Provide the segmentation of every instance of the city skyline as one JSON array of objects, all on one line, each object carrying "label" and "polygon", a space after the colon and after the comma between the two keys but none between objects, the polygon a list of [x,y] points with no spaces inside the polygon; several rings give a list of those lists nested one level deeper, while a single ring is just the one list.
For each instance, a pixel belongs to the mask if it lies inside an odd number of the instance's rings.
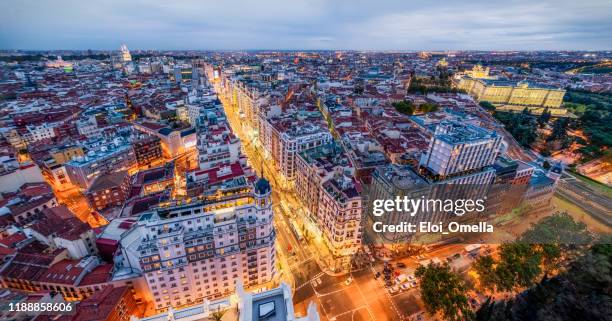
[{"label": "city skyline", "polygon": [[1,4],[1,16],[0,49],[43,50],[104,50],[115,49],[118,42],[128,43],[131,49],[189,50],[373,50],[396,51],[427,50],[609,50],[612,40],[611,3],[604,1],[589,1],[588,5],[566,1],[557,2],[549,1],[534,3],[520,0],[498,4],[478,1],[467,4],[451,1],[436,3],[407,3],[394,1],[382,4],[367,2],[336,2],[312,1],[288,4],[281,1],[252,2],[234,1],[230,4],[185,2],[178,3],[140,2],[83,3],[71,1],[50,2],[8,1]]}]

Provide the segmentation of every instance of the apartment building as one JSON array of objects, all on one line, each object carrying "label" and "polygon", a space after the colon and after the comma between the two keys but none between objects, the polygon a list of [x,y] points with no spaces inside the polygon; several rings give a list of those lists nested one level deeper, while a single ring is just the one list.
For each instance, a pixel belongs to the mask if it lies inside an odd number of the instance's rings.
[{"label": "apartment building", "polygon": [[130,191],[131,183],[129,175],[127,171],[119,171],[102,175],[96,178],[85,193],[85,195],[91,207],[99,211],[109,207],[120,207],[130,195]]},{"label": "apartment building", "polygon": [[174,308],[200,303],[204,300],[228,295],[233,291],[235,282],[239,280],[248,286],[260,285],[271,280],[275,274],[275,234],[272,222],[271,190],[268,182],[260,178],[255,184],[219,191],[215,196],[195,198],[183,205],[176,204],[160,207],[142,214],[132,229],[121,238],[122,262],[117,264],[139,271],[144,274],[156,308],[160,310],[170,307]]},{"label": "apartment building", "polygon": [[134,155],[139,166],[148,166],[157,161],[163,158],[160,139],[158,137],[150,136],[134,141],[132,144],[134,152]]},{"label": "apartment building", "polygon": [[323,183],[319,201],[319,209],[317,215],[317,225],[322,232],[325,240],[328,244],[333,255],[346,257],[356,253],[361,244],[362,228],[362,217],[364,206],[361,194],[361,187],[355,178],[342,175],[333,178]]},{"label": "apartment building", "polygon": [[[387,164],[376,168],[372,175],[372,181],[369,190],[369,199],[374,200],[391,200],[397,197],[408,197],[411,199],[418,199],[422,196],[427,195],[431,186],[408,165]],[[368,214],[374,222],[382,222],[389,225],[398,224],[402,222],[417,223],[424,219],[421,217],[411,216],[401,212],[395,211],[385,211],[385,214],[379,217],[374,217],[370,207]],[[379,233],[371,233],[373,237],[378,237],[379,239],[370,241],[375,243],[388,244],[401,244],[410,240],[411,235],[408,233],[393,233],[381,232]]]},{"label": "apartment building", "polygon": [[83,190],[89,188],[95,179],[102,174],[129,169],[137,163],[132,146],[119,137],[110,142],[106,141],[100,141],[90,146],[85,156],[80,156],[73,159],[65,164],[66,170],[71,182]]},{"label": "apartment building", "polygon": [[198,137],[199,167],[202,170],[209,169],[221,165],[226,165],[238,162],[241,155],[240,149],[241,145],[240,141],[232,132],[226,122],[223,123],[211,124],[207,127],[203,127],[199,128]]},{"label": "apartment building", "polygon": [[295,184],[296,194],[300,195],[300,199],[308,210],[311,217],[316,217],[319,207],[319,198],[323,183],[337,175],[344,175],[350,176],[354,175],[354,169],[348,158],[339,144],[334,142],[305,150],[299,153],[296,159],[296,176]]},{"label": "apartment building", "polygon": [[320,146],[332,142],[332,136],[327,129],[322,123],[299,121],[285,118],[281,119],[274,118],[266,120],[271,128],[271,139],[264,144],[264,148],[269,152],[274,160],[276,165],[287,180],[291,181],[295,179],[296,166],[295,164],[298,153],[304,150]]},{"label": "apartment building", "polygon": [[53,249],[61,248],[67,250],[69,255],[73,259],[81,259],[90,255],[96,255],[98,251],[95,245],[96,238],[95,234],[88,224],[81,221],[72,214],[67,207],[62,205],[57,207],[49,208],[42,211],[43,215],[39,220],[30,225],[27,229],[34,238]]},{"label": "apartment building", "polygon": [[161,142],[162,151],[165,157],[174,158],[196,147],[197,140],[195,128],[188,126],[180,126],[176,128],[150,122],[133,123],[134,129],[139,131],[159,138]]}]

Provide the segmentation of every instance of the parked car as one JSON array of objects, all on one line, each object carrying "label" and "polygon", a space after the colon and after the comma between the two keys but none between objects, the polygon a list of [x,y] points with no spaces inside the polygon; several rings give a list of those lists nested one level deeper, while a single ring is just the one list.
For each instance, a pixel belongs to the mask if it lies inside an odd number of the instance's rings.
[{"label": "parked car", "polygon": [[395,294],[399,292],[400,290],[399,286],[395,285],[397,286],[393,286],[389,288],[390,295],[391,294]]},{"label": "parked car", "polygon": [[406,274],[400,274],[400,275],[396,277],[396,282],[399,284],[403,283],[404,281],[408,280],[408,278]]}]

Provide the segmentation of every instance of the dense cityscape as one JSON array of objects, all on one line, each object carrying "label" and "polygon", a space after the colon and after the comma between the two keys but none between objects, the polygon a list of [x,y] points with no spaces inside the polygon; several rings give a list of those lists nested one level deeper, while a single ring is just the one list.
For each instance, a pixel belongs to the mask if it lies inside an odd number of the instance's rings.
[{"label": "dense cityscape", "polygon": [[[508,320],[607,319],[611,315],[609,238],[612,202],[612,98],[611,51],[426,51],[404,52],[350,51],[179,51],[128,50],[129,44],[117,44],[118,50],[0,51],[0,299],[3,303],[74,303],[72,314],[63,315],[2,308],[2,320],[339,320]],[[391,199],[440,185],[493,186],[521,186],[510,200],[486,203],[494,209],[487,221],[505,230],[496,234],[498,242],[471,241],[450,235],[425,240],[405,233],[391,239],[373,229],[373,199]],[[550,300],[551,293],[589,293],[589,299],[578,305],[572,298]],[[562,236],[579,237],[575,244],[563,245]],[[385,216],[385,224],[398,224],[397,216]],[[597,265],[597,255],[603,255],[607,264]]]}]

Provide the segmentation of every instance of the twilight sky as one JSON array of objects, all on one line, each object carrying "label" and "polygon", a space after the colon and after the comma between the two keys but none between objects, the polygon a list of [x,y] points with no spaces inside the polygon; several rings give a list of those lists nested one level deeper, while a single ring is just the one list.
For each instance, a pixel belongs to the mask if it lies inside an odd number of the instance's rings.
[{"label": "twilight sky", "polygon": [[117,49],[121,43],[126,43],[130,49],[324,49],[403,50],[468,49],[499,50],[573,49],[600,50],[612,49],[612,0],[606,0],[464,0],[460,1],[442,0],[371,0],[367,1],[357,0],[202,0],[196,1],[184,0],[0,0],[0,49]]}]

